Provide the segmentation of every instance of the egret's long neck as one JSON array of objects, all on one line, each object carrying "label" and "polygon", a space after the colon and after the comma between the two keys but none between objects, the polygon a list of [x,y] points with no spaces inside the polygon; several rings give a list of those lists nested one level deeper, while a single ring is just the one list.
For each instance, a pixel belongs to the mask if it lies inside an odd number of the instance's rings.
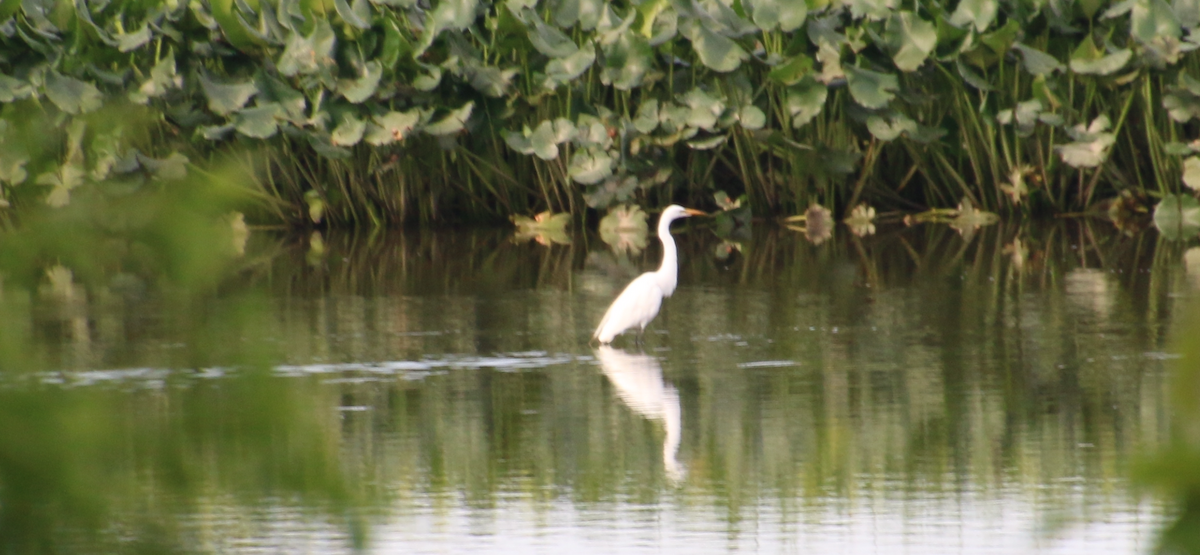
[{"label": "egret's long neck", "polygon": [[661,218],[658,225],[658,234],[663,246],[663,253],[662,262],[657,273],[660,286],[666,296],[670,296],[675,289],[677,276],[677,254],[676,245],[670,232],[671,219]]}]

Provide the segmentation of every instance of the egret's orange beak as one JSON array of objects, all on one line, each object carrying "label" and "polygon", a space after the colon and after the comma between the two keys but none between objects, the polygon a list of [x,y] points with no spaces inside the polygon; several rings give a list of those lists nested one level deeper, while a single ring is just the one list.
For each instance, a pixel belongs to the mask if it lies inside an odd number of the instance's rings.
[{"label": "egret's orange beak", "polygon": [[689,216],[707,216],[707,213],[696,209],[686,208],[685,211]]}]

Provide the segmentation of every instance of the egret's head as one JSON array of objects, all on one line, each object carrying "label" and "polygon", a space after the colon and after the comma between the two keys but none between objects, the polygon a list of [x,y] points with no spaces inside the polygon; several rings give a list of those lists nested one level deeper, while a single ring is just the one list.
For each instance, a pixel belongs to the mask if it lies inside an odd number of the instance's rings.
[{"label": "egret's head", "polygon": [[661,219],[664,221],[672,221],[676,219],[697,215],[708,215],[704,212],[696,209],[685,208],[679,205],[671,205],[662,212]]}]

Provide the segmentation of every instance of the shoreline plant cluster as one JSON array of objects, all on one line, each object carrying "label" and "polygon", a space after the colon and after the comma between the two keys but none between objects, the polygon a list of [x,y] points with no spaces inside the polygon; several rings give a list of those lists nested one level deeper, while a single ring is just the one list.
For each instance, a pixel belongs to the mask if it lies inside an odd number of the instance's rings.
[{"label": "shoreline plant cluster", "polygon": [[905,2],[894,0],[653,0],[609,2],[598,0],[74,0],[2,0],[0,18],[0,204],[66,206],[75,195],[121,196],[160,188],[189,171],[236,167],[247,182],[255,221],[369,226],[511,215],[544,210],[582,212],[631,202],[710,199],[716,190],[743,196],[758,214],[795,214],[818,202],[845,215],[862,202],[911,210],[967,206],[998,213],[1067,213],[1109,204],[1115,217],[1162,201],[1181,221],[1200,220],[1195,192],[1200,186],[1200,57],[1200,4],[1194,0]]}]

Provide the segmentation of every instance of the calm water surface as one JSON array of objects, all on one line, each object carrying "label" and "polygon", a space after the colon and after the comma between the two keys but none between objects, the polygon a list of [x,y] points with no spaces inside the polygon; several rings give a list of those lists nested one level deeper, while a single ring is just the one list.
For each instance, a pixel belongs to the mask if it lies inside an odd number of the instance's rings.
[{"label": "calm water surface", "polygon": [[659,246],[619,254],[593,235],[547,246],[500,231],[406,233],[373,237],[328,236],[311,248],[308,240],[256,233],[238,272],[220,291],[183,301],[135,276],[120,273],[98,285],[53,268],[37,291],[4,290],[5,315],[19,322],[22,371],[6,368],[0,394],[10,409],[0,443],[31,461],[0,467],[38,484],[11,488],[0,526],[9,546],[110,551],[153,549],[211,552],[548,553],[1140,553],[1151,549],[1171,507],[1132,489],[1129,465],[1168,439],[1167,385],[1172,328],[1200,293],[1200,257],[1186,245],[1075,222],[1038,229],[991,227],[965,236],[946,228],[891,229],[861,240],[842,230],[818,246],[789,230],[762,228],[734,243],[701,228],[677,227],[681,251],[680,284],[640,347],[627,340],[595,349],[587,340],[607,305],[634,274],[657,265]]}]

